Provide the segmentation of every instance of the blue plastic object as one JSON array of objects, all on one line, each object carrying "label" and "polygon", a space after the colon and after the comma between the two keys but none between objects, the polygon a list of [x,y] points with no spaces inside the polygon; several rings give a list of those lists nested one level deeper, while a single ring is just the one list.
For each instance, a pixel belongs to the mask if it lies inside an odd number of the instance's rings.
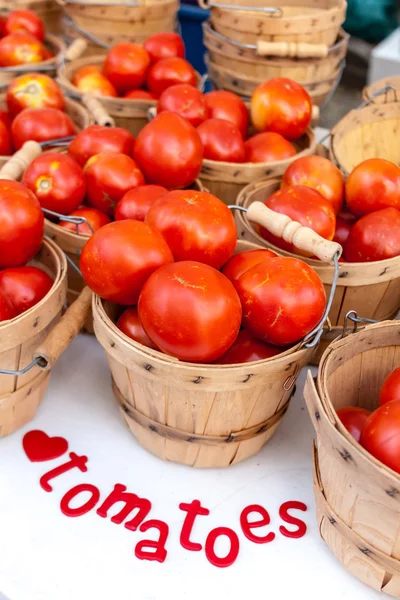
[{"label": "blue plastic object", "polygon": [[207,70],[204,60],[204,55],[206,51],[203,41],[202,23],[209,18],[209,11],[203,9],[186,3],[181,3],[178,15],[181,28],[181,32],[186,48],[186,58],[201,75],[205,74]]}]

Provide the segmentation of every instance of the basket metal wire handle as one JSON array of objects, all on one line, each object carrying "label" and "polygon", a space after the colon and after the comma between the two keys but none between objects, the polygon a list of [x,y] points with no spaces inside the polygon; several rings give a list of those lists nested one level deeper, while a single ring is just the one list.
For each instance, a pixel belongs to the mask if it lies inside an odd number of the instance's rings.
[{"label": "basket metal wire handle", "polygon": [[224,4],[216,3],[212,1],[208,0],[199,0],[199,4],[203,9],[207,10],[210,8],[217,8],[229,10],[235,10],[253,12],[260,12],[280,18],[283,16],[283,12],[281,8],[273,7],[259,7],[247,6]]},{"label": "basket metal wire handle", "polygon": [[353,328],[351,333],[356,333],[358,330],[358,324],[375,324],[379,322],[378,320],[367,318],[359,317],[357,312],[355,310],[351,310],[345,315],[343,327],[342,337],[346,337],[349,333],[348,328],[349,326],[348,321],[353,322]]}]

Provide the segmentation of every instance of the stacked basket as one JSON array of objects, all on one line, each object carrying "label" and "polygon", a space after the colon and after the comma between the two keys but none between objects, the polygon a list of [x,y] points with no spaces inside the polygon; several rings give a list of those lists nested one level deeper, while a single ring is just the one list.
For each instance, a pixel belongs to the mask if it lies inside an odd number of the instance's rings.
[{"label": "stacked basket", "polygon": [[210,8],[210,20],[204,24],[204,43],[208,50],[208,69],[214,87],[231,91],[248,98],[259,84],[268,79],[282,76],[291,78],[304,86],[317,106],[323,106],[333,93],[341,77],[348,45],[349,36],[340,28],[345,18],[347,5],[345,0],[269,0],[267,8],[261,0],[218,0],[218,4],[210,2],[206,5],[200,0],[204,7]]}]

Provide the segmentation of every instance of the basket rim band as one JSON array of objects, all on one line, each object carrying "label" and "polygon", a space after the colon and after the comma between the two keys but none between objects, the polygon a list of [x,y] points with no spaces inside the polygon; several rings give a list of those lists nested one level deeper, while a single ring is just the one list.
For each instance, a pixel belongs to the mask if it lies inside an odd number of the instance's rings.
[{"label": "basket rim band", "polygon": [[34,378],[25,384],[21,387],[15,390],[10,392],[6,392],[5,395],[0,396],[0,421],[1,419],[1,413],[11,408],[16,406],[19,402],[23,401],[38,388],[39,388],[46,379],[50,376],[50,372],[41,370]]},{"label": "basket rim band", "polygon": [[201,434],[191,433],[163,424],[148,417],[129,404],[117,386],[114,380],[112,380],[112,386],[114,394],[126,417],[131,419],[141,426],[157,434],[162,437],[176,441],[182,441],[190,443],[197,443],[209,446],[217,446],[223,444],[236,443],[248,440],[264,433],[277,424],[288,410],[290,399],[271,417],[263,422],[249,428],[236,432],[232,432],[228,435],[222,436],[205,435]]}]

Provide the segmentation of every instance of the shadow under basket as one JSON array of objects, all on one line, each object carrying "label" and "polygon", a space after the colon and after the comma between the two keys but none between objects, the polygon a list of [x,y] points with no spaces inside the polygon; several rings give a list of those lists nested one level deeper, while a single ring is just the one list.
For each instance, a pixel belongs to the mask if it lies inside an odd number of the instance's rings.
[{"label": "shadow under basket", "polygon": [[317,507],[317,517],[320,534],[335,556],[350,573],[375,590],[400,598],[400,476],[377,460],[359,445],[343,426],[335,412],[345,406],[357,406],[370,410],[377,408],[380,387],[388,374],[395,368],[400,366],[400,321],[393,321],[370,326],[333,343],[322,357],[315,384],[309,371],[304,392],[307,405],[317,436],[314,452],[314,489]]},{"label": "shadow under basket", "polygon": [[[299,344],[275,357],[265,360],[237,365],[220,365],[187,363],[141,345],[129,339],[114,324],[119,315],[117,307],[95,296],[93,302],[94,329],[98,340],[105,350],[112,377],[114,393],[124,419],[140,445],[161,459],[195,467],[226,467],[253,456],[266,444],[278,427],[287,410],[297,377],[314,351]],[[238,241],[237,252],[254,249],[254,245]]]},{"label": "shadow under basket", "polygon": [[[44,240],[40,251],[29,264],[45,271],[54,281],[53,286],[47,295],[36,305],[21,315],[11,320],[0,323],[0,370],[22,370],[31,363],[33,353],[45,339],[61,317],[66,296],[67,284],[67,265],[65,257],[61,250],[52,242],[48,240]],[[0,374],[0,437],[10,434],[30,421],[34,416],[47,388],[50,372],[35,366],[23,375]]]},{"label": "shadow under basket", "polygon": [[[400,309],[400,256],[382,261],[367,263],[339,263],[339,277],[335,294],[329,316],[329,323],[325,328],[318,348],[312,358],[313,365],[318,363],[327,346],[342,333],[346,314],[351,310],[355,310],[360,317],[378,320],[384,320],[394,318]],[[287,252],[268,242],[259,235],[254,224],[250,223],[245,213],[236,210],[234,214],[239,239],[244,239],[260,247],[268,248],[280,255],[299,258],[308,264],[317,272],[323,283],[328,297],[334,276],[334,267],[318,260]],[[245,187],[238,198],[237,205],[247,208],[255,201],[263,202],[280,188],[280,178],[272,178],[258,181]]]}]

